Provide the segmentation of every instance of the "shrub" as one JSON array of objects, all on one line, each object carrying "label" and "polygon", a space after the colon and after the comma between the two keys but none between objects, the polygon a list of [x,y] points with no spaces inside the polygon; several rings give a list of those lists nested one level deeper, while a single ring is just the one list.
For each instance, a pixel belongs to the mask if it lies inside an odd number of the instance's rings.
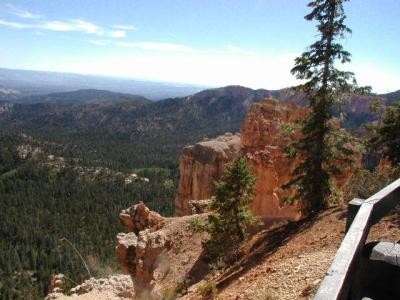
[{"label": "shrub", "polygon": [[213,299],[216,295],[218,291],[215,283],[211,281],[207,281],[206,283],[199,287],[197,291],[198,291],[199,294],[206,298],[209,298]]}]

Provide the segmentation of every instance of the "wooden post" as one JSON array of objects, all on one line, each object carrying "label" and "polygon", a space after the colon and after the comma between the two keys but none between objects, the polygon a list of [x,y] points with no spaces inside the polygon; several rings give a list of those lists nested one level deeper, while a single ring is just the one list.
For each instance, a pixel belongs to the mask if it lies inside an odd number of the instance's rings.
[{"label": "wooden post", "polygon": [[361,206],[365,200],[363,199],[357,198],[355,198],[349,202],[348,205],[347,217],[346,226],[345,232],[347,233],[351,225]]}]

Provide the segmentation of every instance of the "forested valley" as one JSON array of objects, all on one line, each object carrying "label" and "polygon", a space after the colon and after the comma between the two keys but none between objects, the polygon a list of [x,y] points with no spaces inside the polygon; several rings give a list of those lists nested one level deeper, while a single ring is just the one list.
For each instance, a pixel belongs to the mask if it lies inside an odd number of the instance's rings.
[{"label": "forested valley", "polygon": [[104,167],[97,161],[88,162],[88,158],[67,156],[64,160],[60,148],[56,157],[51,152],[55,145],[46,141],[34,139],[30,136],[0,132],[0,237],[0,299],[42,299],[46,293],[50,279],[52,274],[64,273],[72,287],[89,276],[74,247],[79,251],[88,264],[92,275],[106,275],[118,270],[115,252],[115,235],[122,229],[117,219],[120,210],[140,201],[164,215],[169,216],[173,213],[173,203],[178,170],[165,168],[147,168],[132,170],[128,173],[118,172]]}]

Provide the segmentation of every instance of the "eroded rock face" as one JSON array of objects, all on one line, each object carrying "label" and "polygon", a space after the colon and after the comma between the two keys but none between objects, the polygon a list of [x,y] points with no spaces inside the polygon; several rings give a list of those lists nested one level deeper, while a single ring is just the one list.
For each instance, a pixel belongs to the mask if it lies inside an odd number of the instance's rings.
[{"label": "eroded rock face", "polygon": [[[149,210],[142,202],[121,212],[120,218],[129,233],[120,233],[117,235],[118,243],[116,249],[122,272],[131,275],[135,278],[135,292],[138,297],[143,297],[143,299],[158,299],[164,288],[173,283],[172,281],[185,275],[192,269],[196,261],[202,250],[201,239],[198,233],[192,233],[190,229],[190,220],[196,216],[190,216],[179,218],[163,218],[158,214]],[[185,263],[181,262],[185,259]]]},{"label": "eroded rock face", "polygon": [[141,203],[134,205],[127,209],[123,210],[120,214],[120,219],[123,225],[127,228],[128,232],[133,232],[136,234],[143,230],[148,229],[156,230],[162,228],[164,225],[164,218],[157,213],[152,211],[148,208],[141,202]]},{"label": "eroded rock face", "polygon": [[154,279],[154,271],[157,266],[156,262],[161,252],[169,246],[169,244],[166,237],[161,229],[165,224],[165,219],[155,212],[149,210],[142,202],[120,212],[120,220],[129,232],[127,233],[119,233],[117,236],[118,244],[116,248],[117,254],[120,264],[121,269],[123,273],[135,276],[135,288],[137,294],[151,290]]},{"label": "eroded rock face", "polygon": [[247,157],[249,165],[253,173],[257,178],[255,197],[251,207],[253,213],[260,216],[264,219],[283,219],[296,220],[302,217],[302,207],[300,202],[296,202],[291,205],[284,205],[283,202],[284,197],[290,195],[293,191],[283,191],[281,186],[286,183],[291,179],[291,171],[299,162],[291,162],[284,153],[285,148],[295,139],[299,137],[300,121],[304,119],[307,113],[305,109],[298,107],[294,104],[284,104],[271,100],[264,100],[259,103],[254,104],[246,117],[241,134],[241,139],[243,150]]},{"label": "eroded rock face", "polygon": [[240,149],[240,137],[238,134],[234,135],[228,133],[215,139],[202,141],[192,146],[185,147],[179,160],[180,177],[177,196],[175,202],[176,215],[180,216],[192,214],[192,210],[189,204],[189,200],[201,200],[210,199],[214,191],[214,181],[220,178],[224,169],[225,164],[233,161],[238,156]]},{"label": "eroded rock face", "polygon": [[[240,151],[247,157],[249,165],[253,173],[257,178],[255,197],[251,207],[254,214],[260,216],[266,221],[283,219],[288,220],[297,220],[305,216],[303,203],[297,201],[290,205],[285,205],[283,202],[285,197],[294,194],[293,190],[284,191],[281,187],[292,179],[292,171],[300,162],[299,158],[293,161],[286,157],[284,150],[294,140],[300,138],[301,121],[307,116],[307,110],[292,103],[284,104],[278,101],[266,99],[252,105],[245,119],[239,141],[237,136],[231,140],[220,142],[224,137],[199,143],[185,148],[180,159],[180,178],[178,194],[176,201],[176,215],[184,215],[196,212],[190,204],[192,200],[210,199],[213,194],[214,188],[214,181],[219,179],[226,163],[233,161],[238,155]],[[360,165],[360,156],[351,166],[341,166],[342,173],[333,179],[339,189],[343,189],[354,170]],[[339,121],[333,121],[335,127],[339,127]],[[230,152],[225,149],[232,149]]]}]

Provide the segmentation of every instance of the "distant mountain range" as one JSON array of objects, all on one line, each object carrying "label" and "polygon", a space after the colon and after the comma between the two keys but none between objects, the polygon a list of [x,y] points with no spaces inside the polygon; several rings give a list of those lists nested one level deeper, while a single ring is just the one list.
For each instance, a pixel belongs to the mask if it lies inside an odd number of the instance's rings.
[{"label": "distant mountain range", "polygon": [[17,99],[21,96],[54,93],[73,91],[83,89],[96,89],[107,90],[115,92],[139,95],[154,100],[158,100],[173,97],[181,97],[193,94],[208,87],[205,86],[195,85],[165,82],[160,82],[101,76],[66,73],[38,71],[18,70],[12,69],[0,68],[0,100],[5,100],[4,94],[1,89],[6,89],[14,92],[7,95]]},{"label": "distant mountain range", "polygon": [[[118,161],[123,165],[141,166],[175,164],[183,146],[200,140],[204,137],[213,137],[226,132],[239,132],[248,108],[251,104],[265,98],[274,98],[284,102],[293,102],[303,105],[307,102],[304,96],[289,89],[272,91],[260,89],[256,90],[239,86],[229,86],[227,87],[205,90],[186,97],[172,98],[154,102],[143,97],[97,90],[86,90],[20,98],[16,101],[0,103],[0,126],[21,130],[33,135],[53,139],[64,144],[79,145],[83,152],[95,151],[103,160]],[[390,94],[365,96],[353,95],[345,108],[347,118],[342,125],[353,131],[359,130],[362,124],[372,121],[376,117],[368,111],[370,106],[378,97],[385,104],[393,104],[400,93],[399,91]]]},{"label": "distant mountain range", "polygon": [[102,103],[105,104],[110,105],[114,103],[129,102],[133,102],[145,104],[146,103],[151,103],[152,101],[142,96],[122,93],[113,92],[104,90],[88,89],[80,90],[69,92],[52,93],[43,95],[35,95],[21,96],[12,99],[12,102],[23,104],[45,103],[58,104],[68,105],[69,104],[98,104]]}]

